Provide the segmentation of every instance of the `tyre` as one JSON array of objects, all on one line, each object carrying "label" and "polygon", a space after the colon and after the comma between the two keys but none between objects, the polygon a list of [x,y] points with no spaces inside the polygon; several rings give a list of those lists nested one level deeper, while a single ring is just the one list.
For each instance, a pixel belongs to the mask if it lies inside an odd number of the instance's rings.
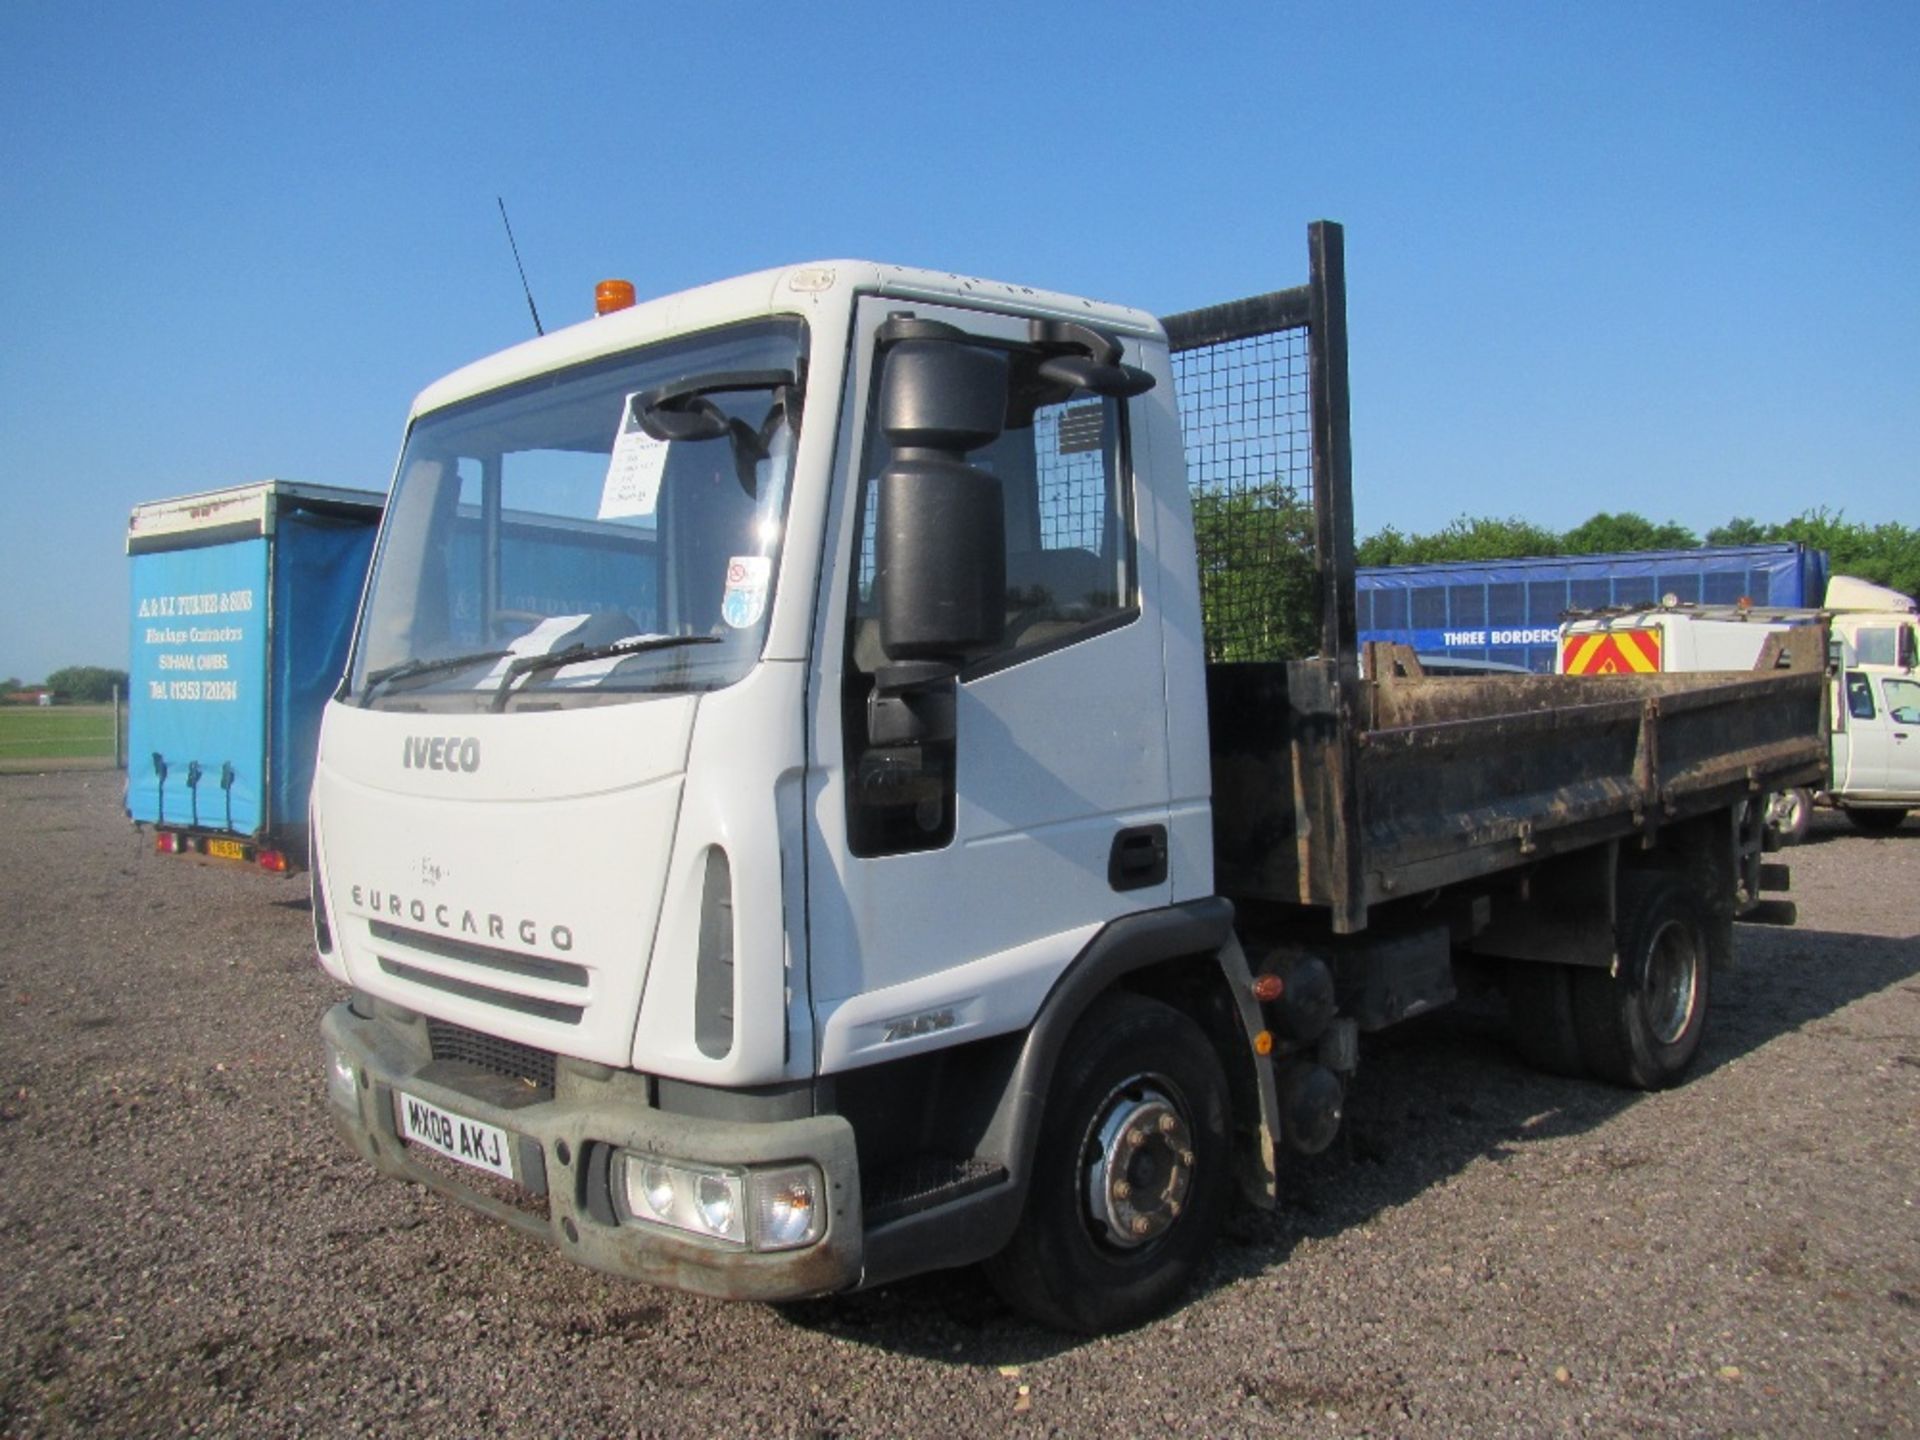
[{"label": "tyre", "polygon": [[1706,1023],[1710,980],[1708,923],[1703,905],[1682,876],[1664,871],[1629,872],[1620,876],[1616,924],[1617,962],[1612,970],[1580,968],[1572,977],[1572,1013],[1586,1067],[1597,1078],[1626,1087],[1651,1090],[1674,1084],[1697,1056]]},{"label": "tyre", "polygon": [[1025,1211],[1012,1242],[985,1267],[997,1291],[1017,1311],[1048,1327],[1101,1334],[1134,1326],[1165,1310],[1184,1293],[1219,1224],[1229,1191],[1231,1117],[1227,1078],[1209,1039],[1191,1019],[1168,1006],[1136,995],[1112,992],[1095,1002],[1074,1027],[1060,1059],[1041,1123]]},{"label": "tyre", "polygon": [[1783,846],[1801,843],[1806,837],[1811,825],[1813,804],[1811,792],[1803,788],[1795,788],[1773,793],[1769,798],[1765,822]]},{"label": "tyre", "polygon": [[1536,1068],[1564,1076],[1579,1076],[1587,1073],[1572,1012],[1572,967],[1551,963],[1524,961],[1510,964],[1504,986],[1509,1008],[1509,1036],[1524,1059]]},{"label": "tyre", "polygon": [[1866,835],[1890,835],[1899,828],[1908,813],[1905,809],[1891,808],[1877,808],[1871,809],[1851,807],[1845,809],[1845,814],[1854,827]]}]

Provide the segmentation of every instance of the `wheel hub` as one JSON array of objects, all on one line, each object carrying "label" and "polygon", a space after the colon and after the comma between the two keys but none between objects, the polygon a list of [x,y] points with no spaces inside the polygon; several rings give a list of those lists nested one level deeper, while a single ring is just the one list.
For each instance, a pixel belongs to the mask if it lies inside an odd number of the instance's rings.
[{"label": "wheel hub", "polygon": [[1648,954],[1643,986],[1643,999],[1648,1022],[1656,1041],[1667,1046],[1677,1042],[1690,1025],[1698,1000],[1698,950],[1685,926],[1670,923],[1655,936]]},{"label": "wheel hub", "polygon": [[1086,1174],[1086,1195],[1093,1223],[1108,1243],[1125,1248],[1142,1247],[1166,1232],[1180,1215],[1191,1186],[1195,1159],[1190,1128],[1175,1101],[1143,1076],[1118,1088],[1103,1108],[1091,1133]]}]

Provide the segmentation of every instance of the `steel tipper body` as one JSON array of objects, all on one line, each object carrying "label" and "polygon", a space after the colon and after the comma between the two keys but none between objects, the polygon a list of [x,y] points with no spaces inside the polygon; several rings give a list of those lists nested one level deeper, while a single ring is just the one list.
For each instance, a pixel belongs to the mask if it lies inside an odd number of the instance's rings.
[{"label": "steel tipper body", "polygon": [[375,493],[279,480],[269,480],[135,506],[129,520],[126,546],[131,566],[131,643],[127,809],[134,822],[152,827],[164,852],[255,862],[277,871],[305,863],[308,805],[322,706],[341,678],[383,499]]},{"label": "steel tipper body", "polygon": [[[1168,320],[1019,287],[844,261],[767,272],[616,313],[515,349],[429,388],[414,407],[343,691],[328,708],[314,797],[320,961],[353,992],[325,1020],[334,1113],[360,1152],[613,1271],[725,1297],[814,1295],[980,1260],[1027,1314],[1081,1330],[1132,1324],[1180,1295],[1233,1193],[1271,1204],[1280,1154],[1329,1144],[1358,1061],[1358,1035],[1451,999],[1458,969],[1515,966],[1539,1015],[1566,1014],[1565,1066],[1633,1085],[1669,1084],[1697,1049],[1709,962],[1726,958],[1733,909],[1761,883],[1745,798],[1819,760],[1818,712],[1792,674],[1729,697],[1667,684],[1565,709],[1561,690],[1357,671],[1340,233],[1315,226],[1310,285]],[[1298,606],[1318,616],[1320,660],[1257,663]],[[1291,569],[1265,524],[1309,545]]]}]

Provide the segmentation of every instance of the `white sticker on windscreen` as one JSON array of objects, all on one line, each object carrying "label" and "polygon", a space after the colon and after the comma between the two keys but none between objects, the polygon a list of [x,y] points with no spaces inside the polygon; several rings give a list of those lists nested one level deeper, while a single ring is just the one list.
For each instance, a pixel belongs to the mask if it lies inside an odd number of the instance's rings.
[{"label": "white sticker on windscreen", "polygon": [[762,617],[767,599],[771,570],[771,558],[760,556],[746,556],[729,559],[722,608],[723,619],[732,628],[743,629],[754,625]]},{"label": "white sticker on windscreen", "polygon": [[630,517],[651,517],[655,512],[670,443],[650,436],[639,424],[634,395],[627,396],[619,429],[614,443],[597,515],[602,520]]}]

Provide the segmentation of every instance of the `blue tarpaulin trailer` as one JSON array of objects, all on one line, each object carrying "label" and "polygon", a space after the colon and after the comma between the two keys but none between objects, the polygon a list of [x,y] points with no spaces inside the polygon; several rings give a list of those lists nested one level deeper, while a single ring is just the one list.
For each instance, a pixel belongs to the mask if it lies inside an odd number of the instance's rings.
[{"label": "blue tarpaulin trailer", "polygon": [[1768,608],[1821,605],[1827,581],[1827,554],[1796,541],[1745,546],[1360,568],[1356,573],[1357,638],[1402,643],[1423,654],[1517,666],[1543,674],[1554,671],[1559,623],[1566,612],[1651,607],[1671,595],[1681,603],[1733,605],[1744,599]]},{"label": "blue tarpaulin trailer", "polygon": [[271,870],[305,865],[307,806],[322,710],[341,675],[385,497],[371,492],[272,480],[137,506],[130,515],[127,544],[132,576],[126,812],[136,824],[155,826],[160,849],[258,863]]}]

